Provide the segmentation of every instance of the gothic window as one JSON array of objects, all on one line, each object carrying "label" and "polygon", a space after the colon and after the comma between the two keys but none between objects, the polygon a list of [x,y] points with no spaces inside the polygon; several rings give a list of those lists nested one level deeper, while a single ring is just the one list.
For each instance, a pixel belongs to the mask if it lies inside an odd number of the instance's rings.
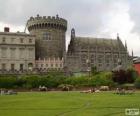
[{"label": "gothic window", "polygon": [[82,53],[82,58],[87,58],[87,55],[83,54]]},{"label": "gothic window", "polygon": [[117,64],[115,62],[114,67],[117,67]]},{"label": "gothic window", "polygon": [[115,63],[119,62],[118,61],[115,57],[114,62]]},{"label": "gothic window", "polygon": [[111,64],[106,64],[106,67],[109,67],[110,65]]},{"label": "gothic window", "polygon": [[114,57],[117,58],[118,58],[118,54],[115,54]]},{"label": "gothic window", "polygon": [[106,63],[109,63],[109,59],[106,59]]},{"label": "gothic window", "polygon": [[98,55],[98,58],[103,58],[103,55]]},{"label": "gothic window", "polygon": [[98,59],[98,62],[101,63],[102,63],[102,59]]}]

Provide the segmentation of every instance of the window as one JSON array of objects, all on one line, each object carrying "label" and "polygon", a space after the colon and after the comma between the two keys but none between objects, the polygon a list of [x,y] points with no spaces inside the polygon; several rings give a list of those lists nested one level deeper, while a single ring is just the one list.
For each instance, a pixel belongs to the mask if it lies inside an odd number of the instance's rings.
[{"label": "window", "polygon": [[20,38],[20,43],[23,43],[24,41],[24,39],[22,38]]},{"label": "window", "polygon": [[51,67],[53,67],[53,64],[51,64]]},{"label": "window", "polygon": [[36,64],[36,69],[38,66],[38,64]]},{"label": "window", "polygon": [[46,40],[51,40],[51,34],[46,32],[46,33],[43,34],[43,39]]},{"label": "window", "polygon": [[10,54],[11,58],[15,58],[15,54],[16,56],[15,51],[16,49],[15,48],[11,48],[10,50]]},{"label": "window", "polygon": [[58,67],[58,64],[55,64],[56,67]]},{"label": "window", "polygon": [[29,43],[32,43],[32,39],[29,39]]},{"label": "window", "polygon": [[29,58],[33,58],[33,51],[34,53],[33,49],[34,48],[29,48]]},{"label": "window", "polygon": [[20,70],[23,71],[23,64],[20,64]]},{"label": "window", "polygon": [[34,48],[29,48],[28,51],[28,58],[31,58],[31,60],[34,56]]},{"label": "window", "polygon": [[2,65],[2,70],[5,70],[6,68],[6,64],[4,62]]},{"label": "window", "polygon": [[60,67],[62,67],[62,64],[60,64]]},{"label": "window", "polygon": [[109,67],[110,65],[111,64],[106,64],[106,67]]},{"label": "window", "polygon": [[3,48],[5,47],[1,48],[1,54],[2,58],[6,58],[7,56],[7,48]]},{"label": "window", "polygon": [[102,67],[102,64],[98,64],[99,67]]},{"label": "window", "polygon": [[41,64],[41,69],[43,66],[43,64]]},{"label": "window", "polygon": [[11,64],[11,70],[15,70],[15,64]]},{"label": "window", "polygon": [[14,43],[15,39],[16,38],[11,38],[11,43]]},{"label": "window", "polygon": [[46,67],[48,67],[48,64],[46,64]]},{"label": "window", "polygon": [[20,48],[19,57],[20,58],[24,59],[23,58],[25,57],[24,54],[25,49],[24,48]]},{"label": "window", "polygon": [[3,44],[4,43],[6,42],[6,38],[4,36],[2,39]]}]

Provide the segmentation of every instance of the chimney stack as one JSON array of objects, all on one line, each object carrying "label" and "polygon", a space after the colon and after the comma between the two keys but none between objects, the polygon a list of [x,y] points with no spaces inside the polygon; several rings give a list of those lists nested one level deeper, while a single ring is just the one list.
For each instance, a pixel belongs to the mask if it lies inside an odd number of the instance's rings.
[{"label": "chimney stack", "polygon": [[9,32],[10,28],[9,30],[9,27],[4,27],[4,32]]}]

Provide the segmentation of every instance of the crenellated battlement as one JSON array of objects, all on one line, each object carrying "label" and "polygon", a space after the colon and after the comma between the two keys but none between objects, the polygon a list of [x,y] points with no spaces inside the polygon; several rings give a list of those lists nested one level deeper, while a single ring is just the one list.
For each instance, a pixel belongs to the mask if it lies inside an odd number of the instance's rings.
[{"label": "crenellated battlement", "polygon": [[37,15],[36,17],[30,17],[30,18],[27,22],[27,27],[29,31],[33,30],[34,29],[43,29],[48,28],[48,27],[61,29],[65,31],[67,30],[67,20],[64,19],[59,17],[58,15],[54,16],[50,16],[46,17],[47,16],[41,16]]}]

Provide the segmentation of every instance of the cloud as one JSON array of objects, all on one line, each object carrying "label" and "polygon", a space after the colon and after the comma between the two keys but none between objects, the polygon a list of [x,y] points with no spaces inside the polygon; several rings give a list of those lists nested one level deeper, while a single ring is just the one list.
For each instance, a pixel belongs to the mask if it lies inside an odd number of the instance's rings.
[{"label": "cloud", "polygon": [[119,33],[121,38],[122,38],[123,43],[126,39],[127,41],[130,53],[133,48],[136,55],[140,55],[139,39],[140,35],[140,19],[139,21],[140,15],[140,1],[138,0],[58,0],[5,0],[1,0],[0,3],[1,4],[0,11],[0,24],[2,28],[1,30],[3,30],[4,25],[9,25],[11,26],[13,31],[18,29],[22,31],[23,31],[27,20],[28,20],[30,16],[35,16],[38,14],[46,16],[52,16],[58,14],[59,14],[59,16],[64,18],[68,20],[67,40],[67,44],[69,41],[70,29],[74,27],[76,31],[76,35],[83,36],[101,37],[108,38],[116,38],[116,34]]}]

